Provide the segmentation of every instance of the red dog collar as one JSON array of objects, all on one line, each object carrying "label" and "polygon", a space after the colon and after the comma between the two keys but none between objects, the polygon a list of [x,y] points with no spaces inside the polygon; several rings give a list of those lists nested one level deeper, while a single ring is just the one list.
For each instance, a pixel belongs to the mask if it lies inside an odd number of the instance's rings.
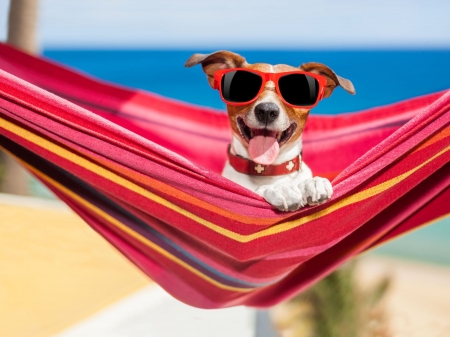
[{"label": "red dog collar", "polygon": [[263,165],[242,157],[237,155],[232,154],[229,145],[228,150],[229,164],[237,171],[248,175],[265,176],[273,176],[284,175],[295,172],[300,170],[301,164],[301,155],[297,156],[291,160],[285,162],[277,165]]}]

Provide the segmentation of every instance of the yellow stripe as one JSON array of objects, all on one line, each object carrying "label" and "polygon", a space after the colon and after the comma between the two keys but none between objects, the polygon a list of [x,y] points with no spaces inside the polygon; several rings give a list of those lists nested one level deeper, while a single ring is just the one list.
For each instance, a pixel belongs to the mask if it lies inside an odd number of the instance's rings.
[{"label": "yellow stripe", "polygon": [[417,167],[401,175],[371,188],[349,196],[323,210],[296,220],[284,222],[261,231],[248,235],[244,235],[233,232],[201,218],[162,198],[127,180],[122,177],[59,146],[20,127],[0,118],[0,126],[24,138],[61,157],[85,168],[107,179],[170,209],[230,239],[243,243],[252,241],[259,238],[280,233],[297,227],[318,219],[348,205],[364,200],[383,192],[397,184],[430,162],[449,150],[450,146],[441,151]]},{"label": "yellow stripe", "polygon": [[132,182],[76,154],[20,127],[5,120],[0,117],[0,126],[9,131],[21,137],[26,140],[30,141],[46,150],[55,154],[84,168],[93,172],[102,177],[111,181],[136,193],[185,216],[203,225],[212,229],[216,227],[221,228],[205,220],[170,202]]},{"label": "yellow stripe", "polygon": [[127,226],[122,223],[102,210],[79,196],[35,168],[29,165],[6,150],[0,147],[6,152],[15,158],[24,166],[42,179],[56,188],[91,211],[130,236],[174,262],[211,284],[219,288],[230,291],[239,292],[248,292],[253,290],[253,288],[239,288],[222,284],[199,271],[154,243],[138,233],[132,230]]},{"label": "yellow stripe", "polygon": [[354,203],[359,202],[374,196],[383,192],[396,185],[441,155],[450,150],[450,145],[429,159],[413,169],[385,182],[347,197],[323,210],[301,218],[291,221],[285,222],[281,224],[247,236],[247,238],[251,237],[251,240],[265,236],[276,234],[289,230],[309,222],[320,218],[346,206],[348,206]]}]

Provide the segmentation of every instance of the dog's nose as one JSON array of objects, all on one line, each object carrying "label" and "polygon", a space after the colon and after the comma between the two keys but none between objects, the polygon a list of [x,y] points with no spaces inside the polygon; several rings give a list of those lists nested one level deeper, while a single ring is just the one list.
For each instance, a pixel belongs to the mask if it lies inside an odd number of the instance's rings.
[{"label": "dog's nose", "polygon": [[255,108],[255,114],[258,120],[263,123],[267,124],[273,122],[274,120],[278,118],[279,114],[280,111],[278,106],[274,103],[259,103]]}]

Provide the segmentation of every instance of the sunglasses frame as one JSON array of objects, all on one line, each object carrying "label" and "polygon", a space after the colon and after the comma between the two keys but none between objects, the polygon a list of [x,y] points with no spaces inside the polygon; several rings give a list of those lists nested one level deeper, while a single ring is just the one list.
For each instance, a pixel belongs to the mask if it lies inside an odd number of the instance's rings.
[{"label": "sunglasses frame", "polygon": [[[297,108],[312,108],[317,105],[319,101],[323,98],[327,82],[327,80],[324,76],[317,74],[309,72],[301,71],[294,71],[274,73],[269,73],[251,69],[245,68],[230,68],[226,69],[220,70],[215,71],[214,76],[214,87],[212,88],[219,90],[220,95],[222,100],[227,104],[235,106],[241,106],[250,104],[257,100],[261,93],[265,90],[265,86],[268,81],[273,81],[275,85],[275,89],[278,95],[285,104],[292,107]],[[258,75],[262,78],[262,82],[261,87],[259,91],[252,100],[245,102],[230,102],[224,99],[221,86],[222,78],[226,73],[239,70],[254,73]],[[314,78],[318,81],[319,85],[319,93],[316,100],[314,104],[306,106],[302,106],[291,104],[284,99],[279,89],[278,80],[283,77],[292,74],[302,74],[310,76]]]}]

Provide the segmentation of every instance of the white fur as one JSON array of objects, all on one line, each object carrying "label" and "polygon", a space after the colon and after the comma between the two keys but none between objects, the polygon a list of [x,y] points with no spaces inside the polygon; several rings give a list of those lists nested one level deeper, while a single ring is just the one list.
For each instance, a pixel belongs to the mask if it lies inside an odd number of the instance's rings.
[{"label": "white fur", "polygon": [[[285,211],[293,211],[307,205],[315,205],[325,201],[331,197],[333,192],[331,184],[327,179],[319,177],[312,177],[312,173],[308,166],[303,162],[299,171],[290,174],[278,176],[261,176],[247,175],[237,171],[227,162],[221,175],[253,191],[265,198],[266,201],[280,210]],[[301,148],[301,139],[288,148],[281,149],[279,156],[274,164],[281,163],[291,159],[300,154]],[[237,154],[245,158],[249,158],[248,152],[236,136],[233,136],[231,152]]]}]

